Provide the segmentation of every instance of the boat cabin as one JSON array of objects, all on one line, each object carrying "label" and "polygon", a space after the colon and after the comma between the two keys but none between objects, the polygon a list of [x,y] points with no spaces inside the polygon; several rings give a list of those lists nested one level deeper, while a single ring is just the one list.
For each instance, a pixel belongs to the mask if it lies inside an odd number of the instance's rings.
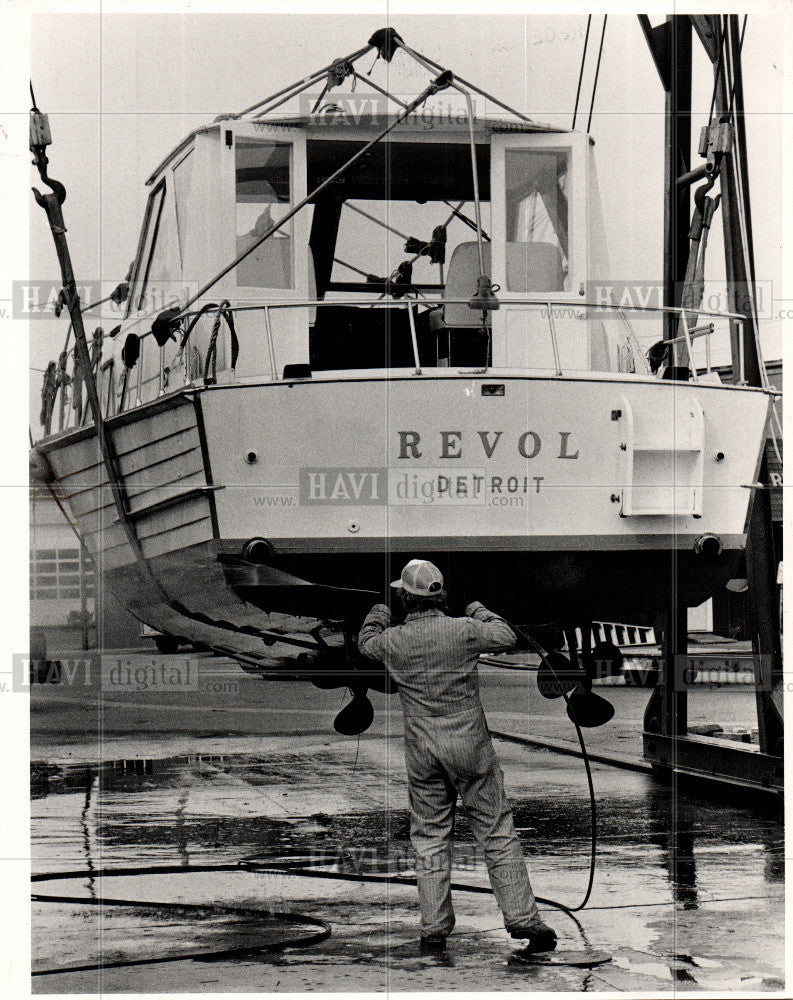
[{"label": "boat cabin", "polygon": [[[290,217],[288,213],[338,171],[394,119],[384,115],[365,117],[333,113],[277,120],[221,120],[190,135],[155,171],[132,277],[126,316],[116,336],[117,373],[127,367],[140,337],[138,369],[115,381],[118,410],[209,373],[217,380],[306,377],[321,372],[357,372],[374,369],[472,368],[634,371],[639,352],[626,349],[625,328],[590,318],[585,309],[549,312],[548,303],[585,301],[588,276],[605,265],[602,227],[590,136],[527,123],[477,118],[471,130],[465,114],[443,118],[419,114],[397,126]],[[196,313],[204,303],[230,303],[238,348],[225,321],[212,337],[215,313],[210,309],[198,320],[185,346],[172,339],[160,348],[149,334],[153,319],[170,305],[183,304],[251,246],[250,253],[209,288],[191,308]],[[482,275],[490,280],[499,308],[480,310],[469,306]],[[263,243],[259,238],[286,219]]]}]

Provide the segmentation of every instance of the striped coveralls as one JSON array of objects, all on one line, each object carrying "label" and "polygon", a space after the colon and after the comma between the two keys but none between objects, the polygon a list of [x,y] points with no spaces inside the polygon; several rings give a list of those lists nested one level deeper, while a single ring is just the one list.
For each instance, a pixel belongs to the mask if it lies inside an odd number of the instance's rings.
[{"label": "striped coveralls", "polygon": [[473,832],[485,858],[491,884],[508,930],[530,927],[540,919],[503,782],[503,775],[494,752],[479,696],[477,661],[480,654],[513,647],[516,637],[505,621],[476,601],[466,608],[466,618],[451,618],[437,608],[409,613],[404,624],[393,626],[390,611],[384,604],[373,607],[359,634],[359,650],[369,658],[383,663],[398,686],[405,719],[405,751],[411,814],[411,841],[415,852],[422,937],[449,934],[455,922],[450,889],[454,817],[457,795],[461,796]]}]

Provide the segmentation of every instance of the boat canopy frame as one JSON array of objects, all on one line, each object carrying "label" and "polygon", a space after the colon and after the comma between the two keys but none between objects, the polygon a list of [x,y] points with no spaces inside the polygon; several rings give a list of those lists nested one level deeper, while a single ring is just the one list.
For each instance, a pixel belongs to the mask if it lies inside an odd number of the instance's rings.
[{"label": "boat canopy frame", "polygon": [[[201,299],[223,278],[289,222],[295,216],[342,176],[371,149],[385,139],[431,98],[447,88],[452,88],[462,95],[466,104],[466,124],[470,149],[474,194],[478,254],[481,273],[477,290],[471,301],[472,307],[481,308],[484,323],[486,313],[498,307],[490,277],[485,274],[475,127],[472,93],[477,93],[507,112],[525,126],[540,130],[527,116],[462,78],[458,78],[449,70],[406,45],[394,28],[384,28],[374,33],[366,46],[290,85],[235,115],[220,117],[217,121],[251,118],[259,122],[277,108],[315,84],[324,77],[325,84],[321,97],[353,74],[356,80],[363,78],[353,70],[355,62],[374,48],[380,57],[389,62],[398,48],[431,73],[437,74],[420,94],[406,105],[394,100],[402,108],[369,140],[270,227],[190,296],[181,308],[162,311],[155,322],[166,326],[175,331],[188,310]],[[281,123],[293,127],[296,122],[287,120]],[[313,110],[319,110],[320,100]],[[384,88],[374,88],[382,93]]]}]

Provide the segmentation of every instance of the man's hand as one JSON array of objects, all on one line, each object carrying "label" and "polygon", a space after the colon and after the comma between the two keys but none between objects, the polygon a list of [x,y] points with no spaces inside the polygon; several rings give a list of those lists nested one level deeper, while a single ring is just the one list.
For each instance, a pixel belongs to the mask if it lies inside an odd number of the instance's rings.
[{"label": "man's hand", "polygon": [[385,604],[377,604],[372,607],[365,620],[358,637],[358,646],[360,651],[364,656],[381,662],[385,661],[385,652],[380,638],[383,632],[391,626],[393,620],[390,609]]},{"label": "man's hand", "polygon": [[477,601],[472,601],[464,608],[464,614],[469,617],[477,617],[476,612],[480,610],[486,611],[487,610],[481,602]]},{"label": "man's hand", "polygon": [[512,648],[517,643],[517,637],[505,620],[498,615],[490,611],[479,601],[473,601],[466,606],[465,614],[476,622],[475,630],[476,634],[475,640],[483,652],[503,650]]},{"label": "man's hand", "polygon": [[367,616],[366,621],[374,621],[382,623],[383,627],[388,627],[393,621],[393,617],[390,609],[386,604],[378,603],[373,606]]}]

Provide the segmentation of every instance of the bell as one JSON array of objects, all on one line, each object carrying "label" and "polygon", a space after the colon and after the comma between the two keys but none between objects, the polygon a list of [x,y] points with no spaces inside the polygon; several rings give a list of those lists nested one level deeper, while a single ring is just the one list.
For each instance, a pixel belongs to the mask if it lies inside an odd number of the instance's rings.
[{"label": "bell", "polygon": [[473,297],[468,301],[468,307],[473,310],[483,312],[499,310],[500,304],[495,294],[495,290],[490,280],[487,276],[481,275],[477,280],[477,290]]},{"label": "bell", "polygon": [[581,682],[583,678],[579,671],[574,668],[570,660],[556,649],[542,654],[540,665],[537,672],[537,686],[541,695],[548,699],[558,698],[574,690]]},{"label": "bell", "polygon": [[582,727],[593,728],[606,724],[614,715],[614,706],[605,699],[591,691],[587,691],[579,686],[567,699],[567,714],[572,721]]},{"label": "bell", "polygon": [[334,721],[334,728],[341,736],[359,736],[370,727],[374,718],[374,709],[366,693],[366,689],[354,691],[352,700],[339,712]]}]

